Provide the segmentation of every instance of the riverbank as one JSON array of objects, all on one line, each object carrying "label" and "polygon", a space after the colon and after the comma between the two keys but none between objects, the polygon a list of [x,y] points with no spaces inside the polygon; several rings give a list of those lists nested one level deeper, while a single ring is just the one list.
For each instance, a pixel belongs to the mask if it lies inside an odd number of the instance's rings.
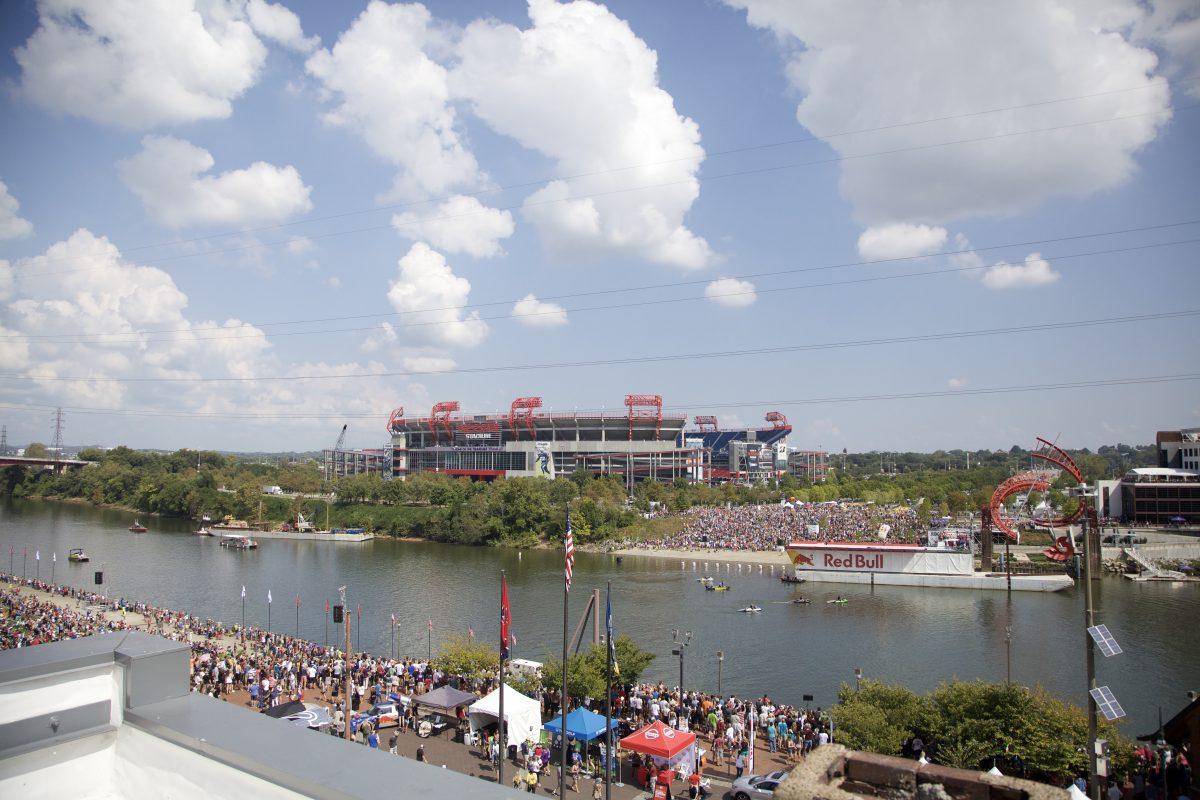
[{"label": "riverbank", "polygon": [[790,567],[790,561],[786,553],[779,551],[741,551],[720,549],[714,550],[692,550],[660,549],[641,547],[628,547],[609,551],[611,555],[623,557],[637,557],[652,558],[686,562],[689,566],[693,562],[714,562],[759,565],[786,568]]}]

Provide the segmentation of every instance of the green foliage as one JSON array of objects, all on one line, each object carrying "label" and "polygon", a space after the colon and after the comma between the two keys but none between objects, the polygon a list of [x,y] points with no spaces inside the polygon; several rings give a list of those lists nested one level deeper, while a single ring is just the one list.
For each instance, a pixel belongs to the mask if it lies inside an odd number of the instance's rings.
[{"label": "green foliage", "polygon": [[[574,698],[602,698],[604,694],[606,667],[606,645],[592,645],[587,651],[568,656],[568,693]],[[654,654],[641,649],[630,637],[616,636],[615,647],[619,675],[614,675],[614,683],[628,684],[637,682],[639,677],[654,659]],[[547,660],[543,668],[543,679],[546,686],[555,687],[562,685],[562,658]]]},{"label": "green foliage", "polygon": [[[1065,777],[1086,769],[1087,724],[1083,710],[1057,699],[1043,689],[982,681],[945,683],[922,697],[903,687],[865,680],[859,690],[843,685],[832,713],[842,742],[853,748],[894,755],[899,753],[903,741],[915,735],[923,737],[935,762],[966,769],[982,768],[996,760],[1007,774],[1013,772],[1040,779]],[[1101,723],[1100,737],[1109,739],[1115,769],[1124,770],[1132,763],[1133,745],[1108,723]]]},{"label": "green foliage", "polygon": [[483,643],[476,643],[461,637],[456,637],[439,647],[434,663],[435,667],[449,673],[475,678],[496,673],[499,667],[499,652],[494,646]]},{"label": "green foliage", "polygon": [[24,451],[24,456],[28,458],[47,458],[49,454],[47,446],[39,441],[28,444]]}]

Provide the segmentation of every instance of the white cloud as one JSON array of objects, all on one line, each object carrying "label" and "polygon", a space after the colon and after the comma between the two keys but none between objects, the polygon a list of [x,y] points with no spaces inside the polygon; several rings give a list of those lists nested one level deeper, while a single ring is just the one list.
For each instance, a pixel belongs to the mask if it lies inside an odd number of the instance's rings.
[{"label": "white cloud", "polygon": [[481,343],[488,335],[488,327],[476,310],[464,315],[462,307],[469,301],[470,281],[455,275],[443,256],[422,242],[418,242],[398,261],[399,271],[398,278],[389,285],[388,299],[395,310],[403,315],[403,322],[407,327],[397,328],[398,332],[393,338],[447,347],[472,347]]},{"label": "white cloud", "polygon": [[961,377],[953,377],[947,380],[948,387],[956,388],[960,388],[965,386],[969,383],[968,379]]},{"label": "white cloud", "polygon": [[263,0],[249,0],[246,6],[247,17],[254,30],[261,35],[276,42],[289,49],[304,53],[309,53],[321,44],[319,37],[305,37],[298,16],[284,5],[268,3]]},{"label": "white cloud", "polygon": [[720,278],[709,283],[705,289],[705,296],[711,301],[717,304],[729,307],[745,307],[754,303],[757,298],[754,283],[734,278]]},{"label": "white cloud", "polygon": [[531,327],[559,327],[567,324],[568,320],[567,312],[561,305],[551,302],[540,301],[531,293],[515,303],[512,312],[512,317],[522,324]]},{"label": "white cloud", "polygon": [[32,233],[33,227],[29,221],[20,217],[18,213],[19,209],[19,202],[9,191],[5,183],[0,179],[0,240],[24,237]]},{"label": "white cloud", "polygon": [[48,109],[130,129],[229,117],[232,111],[231,103],[256,82],[267,52],[236,2],[179,0],[146,3],[142,0],[45,0],[38,4],[39,26],[26,43],[13,52],[22,72],[20,86],[25,95]]},{"label": "white cloud", "polygon": [[926,255],[942,248],[946,241],[948,235],[945,228],[903,223],[893,223],[869,228],[860,235],[857,245],[859,254],[866,260],[885,260],[905,258]]},{"label": "white cloud", "polygon": [[1037,253],[1032,253],[1026,257],[1023,264],[1015,265],[1004,262],[999,262],[991,266],[983,273],[982,280],[985,286],[990,289],[1002,289],[1037,287],[1058,281],[1061,275],[1053,270],[1047,261]]},{"label": "white cloud", "polygon": [[325,283],[331,288],[336,289],[341,288],[341,280],[336,276],[331,276],[326,279]]},{"label": "white cloud", "polygon": [[446,70],[425,52],[444,46],[442,31],[422,4],[391,5],[374,0],[330,49],[319,50],[307,61],[307,71],[320,81],[326,96],[337,104],[323,116],[328,123],[349,128],[362,136],[374,152],[399,169],[388,199],[410,199],[442,194],[455,187],[473,187],[483,182],[476,161],[457,133],[455,111],[450,105]]},{"label": "white cloud", "polygon": [[292,255],[299,256],[309,252],[315,247],[312,240],[306,237],[294,237],[289,239],[286,245],[287,252]]},{"label": "white cloud", "polygon": [[197,224],[245,224],[281,221],[291,216],[311,209],[310,187],[304,185],[298,171],[292,166],[279,167],[259,161],[246,168],[213,175],[203,175],[216,163],[209,152],[188,142],[172,137],[148,136],[143,139],[141,152],[117,165],[122,180],[142,201],[148,213],[167,227],[179,227]]},{"label": "white cloud", "polygon": [[616,251],[686,268],[700,268],[713,260],[708,243],[684,226],[684,217],[700,193],[696,174],[704,156],[697,124],[676,111],[673,98],[658,85],[657,56],[624,22],[603,6],[582,0],[561,4],[552,0],[529,0],[530,27],[524,30],[492,20],[477,20],[466,27],[457,49],[459,61],[450,75],[453,92],[469,101],[475,113],[493,129],[554,160],[559,178],[525,199],[524,217],[535,224],[551,249],[562,251]]},{"label": "white cloud", "polygon": [[[835,14],[824,0],[726,0],[730,5],[747,9],[750,24],[775,31],[788,55],[787,76],[802,97],[796,119],[842,155],[862,154],[1168,110],[1169,84],[1155,73],[1156,54],[1129,41],[1127,27],[1143,13],[1135,0],[1019,0],[1001,3],[880,3],[856,0],[838,3]],[[1080,196],[1122,184],[1135,170],[1134,156],[1170,118],[1165,113],[980,142],[842,161],[840,188],[866,226],[913,220],[937,224],[962,217],[1015,213],[1058,195]],[[890,128],[849,136],[835,134],[1103,92],[1114,92],[1081,100]]]},{"label": "white cloud", "polygon": [[20,209],[20,203],[9,193],[4,181],[0,181],[0,239],[19,239],[34,232],[34,224],[28,219],[24,219],[17,213]]},{"label": "white cloud", "polygon": [[0,301],[4,301],[10,299],[13,295],[15,284],[15,280],[11,263],[6,260],[0,259]]},{"label": "white cloud", "polygon": [[948,258],[951,265],[957,268],[968,269],[977,269],[983,266],[983,260],[971,247],[969,240],[964,234],[958,233],[955,237],[955,246],[956,252]]},{"label": "white cloud", "polygon": [[[128,398],[128,385],[101,380],[116,377],[177,377],[204,374],[251,376],[268,367],[266,334],[237,320],[193,322],[184,315],[189,300],[165,271],[128,262],[108,239],[81,228],[68,238],[51,246],[44,255],[17,261],[10,301],[5,308],[6,326],[21,336],[38,337],[47,334],[79,333],[82,340],[29,338],[25,343],[28,358],[6,366],[43,378],[28,385],[33,393],[56,398],[86,396],[91,404],[118,406]],[[138,390],[139,402],[160,399],[175,406],[203,402],[204,390],[177,392],[178,386],[149,385]],[[69,282],[41,274],[66,260],[79,267]],[[78,380],[62,381],[44,380],[45,376],[70,376]]]},{"label": "white cloud", "polygon": [[456,367],[456,362],[451,358],[439,356],[407,356],[400,359],[405,371],[428,373],[444,372],[452,370]]},{"label": "white cloud", "polygon": [[456,195],[440,205],[434,210],[422,213],[409,212],[393,215],[392,224],[401,235],[411,240],[425,240],[440,250],[453,254],[464,253],[478,258],[495,256],[504,253],[499,241],[512,235],[515,227],[511,213],[487,207],[474,197]]}]

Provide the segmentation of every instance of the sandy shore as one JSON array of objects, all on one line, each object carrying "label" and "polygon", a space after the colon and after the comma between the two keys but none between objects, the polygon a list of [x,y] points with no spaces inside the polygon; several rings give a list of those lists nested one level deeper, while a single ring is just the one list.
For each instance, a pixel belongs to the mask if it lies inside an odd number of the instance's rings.
[{"label": "sandy shore", "polygon": [[653,549],[635,547],[611,551],[612,555],[636,557],[644,557],[688,562],[716,562],[771,565],[778,567],[789,567],[791,562],[785,553],[778,551],[695,550]]}]

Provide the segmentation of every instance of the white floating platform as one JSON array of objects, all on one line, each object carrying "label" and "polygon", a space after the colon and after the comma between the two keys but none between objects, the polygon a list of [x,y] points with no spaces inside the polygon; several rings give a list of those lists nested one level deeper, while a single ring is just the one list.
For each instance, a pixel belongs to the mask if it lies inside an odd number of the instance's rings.
[{"label": "white floating platform", "polygon": [[[1008,576],[1004,573],[975,573],[968,575],[948,575],[878,572],[827,571],[804,569],[796,573],[809,582],[910,586],[933,588],[952,588],[986,590],[1008,590]],[[1012,591],[1057,592],[1074,586],[1073,578],[1065,574],[1049,574],[1045,575],[1012,575],[1011,580]]]},{"label": "white floating platform", "polygon": [[278,540],[309,541],[316,541],[350,543],[359,543],[373,540],[376,536],[371,532],[350,533],[346,532],[318,533],[314,532],[281,532],[252,531],[247,533],[251,538],[263,540],[269,539]]}]

